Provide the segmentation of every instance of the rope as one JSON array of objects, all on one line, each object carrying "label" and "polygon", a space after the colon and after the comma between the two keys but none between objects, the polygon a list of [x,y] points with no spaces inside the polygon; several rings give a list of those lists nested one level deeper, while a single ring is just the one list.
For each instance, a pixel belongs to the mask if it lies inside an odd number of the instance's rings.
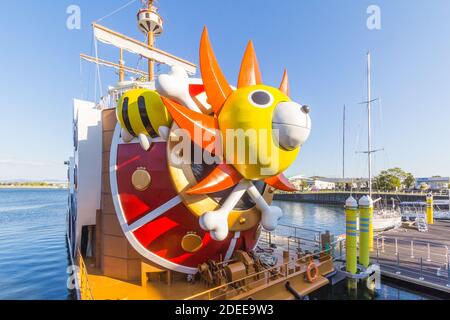
[{"label": "rope", "polygon": [[105,16],[95,21],[98,22],[99,22],[108,18],[114,15],[123,10],[129,6],[135,3],[138,0],[132,0],[129,2],[117,9]]}]

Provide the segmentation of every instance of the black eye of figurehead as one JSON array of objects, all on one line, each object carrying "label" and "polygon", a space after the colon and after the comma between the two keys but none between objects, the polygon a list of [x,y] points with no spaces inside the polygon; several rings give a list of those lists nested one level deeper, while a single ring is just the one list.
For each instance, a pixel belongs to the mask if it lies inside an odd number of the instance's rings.
[{"label": "black eye of figurehead", "polygon": [[273,104],[274,100],[273,96],[268,92],[264,90],[259,90],[252,92],[249,97],[249,100],[251,104],[259,108],[265,108],[269,107]]}]

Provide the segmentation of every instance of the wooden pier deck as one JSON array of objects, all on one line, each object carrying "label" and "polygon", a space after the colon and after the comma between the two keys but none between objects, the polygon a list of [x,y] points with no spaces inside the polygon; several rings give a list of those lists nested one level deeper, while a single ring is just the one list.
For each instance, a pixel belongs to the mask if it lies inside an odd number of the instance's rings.
[{"label": "wooden pier deck", "polygon": [[378,263],[384,276],[411,283],[450,294],[449,252],[450,244],[450,221],[436,221],[435,225],[429,225],[429,232],[421,232],[411,229],[398,229],[385,232],[376,236],[374,243],[374,249],[372,253],[373,262]]}]

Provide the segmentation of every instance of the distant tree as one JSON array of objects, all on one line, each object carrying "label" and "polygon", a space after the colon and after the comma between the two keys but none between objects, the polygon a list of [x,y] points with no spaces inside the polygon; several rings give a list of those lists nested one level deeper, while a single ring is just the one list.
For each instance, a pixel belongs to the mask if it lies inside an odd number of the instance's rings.
[{"label": "distant tree", "polygon": [[380,175],[375,178],[374,187],[379,190],[386,191],[397,191],[401,186],[401,180],[397,177],[388,173],[384,170]]},{"label": "distant tree", "polygon": [[409,172],[403,182],[404,186],[408,189],[410,189],[414,187],[416,183],[416,180],[414,176],[410,173]]},{"label": "distant tree", "polygon": [[339,190],[345,190],[346,188],[346,184],[344,183],[337,183],[336,185],[336,189]]},{"label": "distant tree", "polygon": [[397,191],[403,187],[408,188],[412,188],[415,184],[415,180],[414,176],[410,173],[406,172],[400,168],[393,168],[388,170],[382,171],[375,179],[374,184],[374,188],[384,191]]},{"label": "distant tree", "polygon": [[302,190],[306,190],[308,187],[309,186],[306,180],[302,180],[301,185]]}]

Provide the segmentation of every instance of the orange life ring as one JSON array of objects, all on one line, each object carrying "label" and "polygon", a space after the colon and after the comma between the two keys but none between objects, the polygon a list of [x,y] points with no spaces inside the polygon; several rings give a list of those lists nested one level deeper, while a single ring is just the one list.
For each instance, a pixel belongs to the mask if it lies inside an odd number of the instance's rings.
[{"label": "orange life ring", "polygon": [[313,262],[312,262],[308,265],[306,273],[307,278],[310,283],[313,283],[317,281],[319,277],[319,270],[315,263]]}]

